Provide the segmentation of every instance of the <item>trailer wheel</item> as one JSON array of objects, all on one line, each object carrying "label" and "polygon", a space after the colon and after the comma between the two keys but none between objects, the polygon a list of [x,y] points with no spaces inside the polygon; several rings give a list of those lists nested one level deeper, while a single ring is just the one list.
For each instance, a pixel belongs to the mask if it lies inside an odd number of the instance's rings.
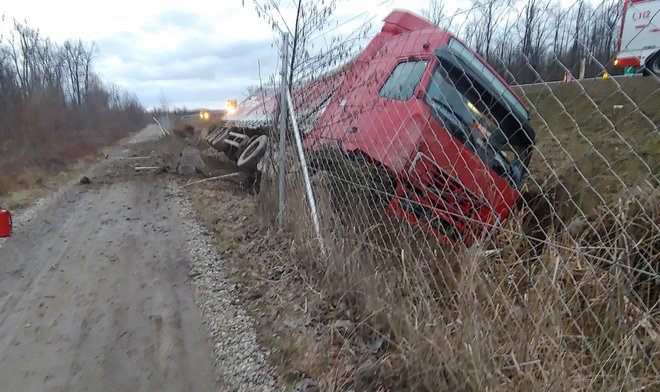
[{"label": "trailer wheel", "polygon": [[268,141],[268,137],[266,135],[262,135],[256,137],[249,142],[238,158],[237,165],[241,170],[256,171],[258,162],[262,158],[266,151]]}]

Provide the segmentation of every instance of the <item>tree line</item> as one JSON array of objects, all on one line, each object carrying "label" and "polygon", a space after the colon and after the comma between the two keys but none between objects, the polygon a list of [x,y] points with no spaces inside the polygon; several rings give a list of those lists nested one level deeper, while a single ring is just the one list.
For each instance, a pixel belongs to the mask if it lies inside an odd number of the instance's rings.
[{"label": "tree line", "polygon": [[623,0],[603,0],[597,3],[586,0],[578,0],[564,5],[557,0],[475,0],[464,10],[447,12],[447,3],[442,0],[430,0],[427,8],[421,13],[442,28],[449,30],[464,40],[485,58],[503,75],[520,83],[539,81],[560,80],[566,70],[578,77],[581,60],[585,60],[586,76],[596,76],[605,72],[620,73],[621,69],[614,67],[612,63],[615,56],[623,4]]},{"label": "tree line", "polygon": [[[84,155],[99,146],[117,139],[143,125],[145,121],[145,112],[135,95],[131,94],[116,86],[104,84],[94,69],[94,62],[98,55],[98,48],[95,43],[71,39],[58,43],[52,41],[38,30],[18,21],[7,22],[3,16],[0,20],[0,38],[0,153],[0,162],[9,160],[11,156],[21,156],[41,160],[52,158],[49,151],[67,150],[72,155]],[[48,151],[44,151],[44,144],[50,147]]]}]

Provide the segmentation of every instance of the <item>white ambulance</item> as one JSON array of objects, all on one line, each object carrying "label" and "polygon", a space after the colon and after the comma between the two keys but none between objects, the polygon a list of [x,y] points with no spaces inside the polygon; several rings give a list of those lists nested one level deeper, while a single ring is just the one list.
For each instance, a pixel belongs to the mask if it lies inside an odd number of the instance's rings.
[{"label": "white ambulance", "polygon": [[642,67],[645,73],[651,73],[660,76],[660,0],[625,0],[616,59],[614,65],[621,67]]}]

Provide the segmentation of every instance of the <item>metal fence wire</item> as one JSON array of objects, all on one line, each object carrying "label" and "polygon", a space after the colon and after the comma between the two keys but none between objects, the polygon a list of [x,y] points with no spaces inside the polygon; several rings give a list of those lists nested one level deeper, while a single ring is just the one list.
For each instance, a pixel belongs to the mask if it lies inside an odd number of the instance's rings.
[{"label": "metal fence wire", "polygon": [[[306,263],[335,291],[353,297],[363,316],[389,343],[388,350],[402,356],[408,386],[430,390],[460,388],[469,389],[654,389],[660,382],[659,300],[660,196],[660,81],[657,75],[614,75],[615,39],[600,44],[577,28],[531,32],[518,24],[536,3],[540,17],[551,12],[539,2],[516,3],[493,1],[429,22],[402,11],[392,12],[376,32],[342,50],[345,60],[336,61],[332,50],[310,55],[291,52],[295,36],[279,41],[283,57],[282,88],[268,92],[282,109],[270,132],[270,153],[262,164],[262,195],[281,202],[280,218],[316,256]],[[594,27],[599,19],[621,4],[605,1],[583,15],[582,25]],[[479,26],[489,6],[497,6],[498,19],[489,20],[492,37]],[[576,4],[556,14],[569,20],[585,3]]]}]

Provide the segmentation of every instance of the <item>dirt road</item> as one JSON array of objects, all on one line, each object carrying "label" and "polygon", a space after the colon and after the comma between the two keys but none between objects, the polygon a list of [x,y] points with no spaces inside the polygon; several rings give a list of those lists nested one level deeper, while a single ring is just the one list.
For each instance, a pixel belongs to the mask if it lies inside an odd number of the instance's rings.
[{"label": "dirt road", "polygon": [[92,183],[87,185],[73,184],[46,202],[29,221],[19,225],[11,239],[0,245],[0,390],[9,392],[18,391],[205,391],[222,389],[214,373],[212,342],[208,341],[208,328],[202,323],[203,317],[194,300],[195,289],[189,276],[191,261],[185,245],[185,226],[180,223],[180,207],[169,189],[166,177],[116,175],[112,163],[126,158],[131,150],[127,147],[96,168]]}]

